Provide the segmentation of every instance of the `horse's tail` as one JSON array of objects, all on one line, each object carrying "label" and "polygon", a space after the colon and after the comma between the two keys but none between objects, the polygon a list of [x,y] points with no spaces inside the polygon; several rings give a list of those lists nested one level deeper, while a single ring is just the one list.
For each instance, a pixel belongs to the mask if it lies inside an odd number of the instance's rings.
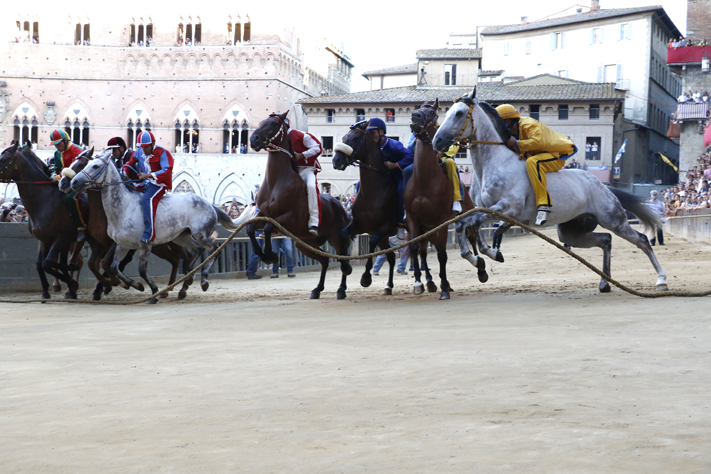
[{"label": "horse's tail", "polygon": [[645,205],[643,201],[640,197],[620,190],[615,188],[608,188],[615,196],[619,201],[624,209],[637,217],[644,226],[643,233],[653,232],[656,227],[661,226],[661,219],[651,211],[649,207]]},{"label": "horse's tail", "polygon": [[236,229],[249,219],[256,216],[257,212],[257,208],[255,204],[251,204],[246,207],[237,219],[233,220],[227,213],[217,206],[213,206],[217,214],[218,222],[226,229],[231,231]]}]

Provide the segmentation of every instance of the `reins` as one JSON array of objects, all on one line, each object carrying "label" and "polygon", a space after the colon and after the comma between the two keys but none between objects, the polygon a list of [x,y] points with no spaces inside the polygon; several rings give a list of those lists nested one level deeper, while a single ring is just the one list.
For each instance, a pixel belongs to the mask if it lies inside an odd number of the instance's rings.
[{"label": "reins", "polygon": [[473,121],[472,114],[475,103],[471,99],[465,100],[460,99],[455,99],[454,103],[462,101],[467,105],[469,109],[464,125],[460,130],[454,143],[465,149],[470,149],[478,144],[491,145],[505,145],[504,142],[474,140],[467,138],[461,138],[469,123]]},{"label": "reins", "polygon": [[[388,174],[387,170],[382,170],[365,163],[360,159],[353,158],[353,160],[349,162],[349,165],[355,167],[364,168],[384,174]],[[351,130],[357,130],[363,134],[363,139],[353,151],[349,157],[354,157],[360,149],[365,142],[367,132],[356,126],[351,126]]]},{"label": "reins", "polygon": [[284,148],[280,144],[284,137],[284,135],[288,127],[279,116],[275,114],[271,114],[270,117],[274,117],[278,119],[280,123],[279,131],[272,137],[266,141],[265,149],[268,151],[278,152],[282,152],[288,155],[291,160],[295,157],[294,153]]}]

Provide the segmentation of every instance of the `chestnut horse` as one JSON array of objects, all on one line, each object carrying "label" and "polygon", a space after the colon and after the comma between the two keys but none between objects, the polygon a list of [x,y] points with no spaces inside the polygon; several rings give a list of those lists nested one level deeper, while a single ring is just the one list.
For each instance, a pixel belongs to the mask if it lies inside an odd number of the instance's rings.
[{"label": "chestnut horse", "polygon": [[[437,153],[432,146],[432,139],[437,129],[439,99],[432,105],[426,103],[412,114],[410,127],[416,138],[416,146],[414,154],[413,173],[404,190],[404,202],[406,210],[406,217],[410,238],[413,239],[455,217],[457,212],[451,210],[453,203],[453,185],[442,168]],[[427,239],[436,248],[440,269],[441,300],[449,299],[451,289],[446,274],[447,253],[446,249],[448,230],[445,226]],[[414,294],[421,294],[425,291],[421,279],[420,264],[415,256],[419,254],[426,274],[427,288],[429,292],[435,292],[437,287],[432,278],[426,263],[427,245],[421,241],[410,245],[410,253],[413,262],[415,279]],[[476,265],[480,282],[488,281],[484,259],[478,258]],[[462,210],[466,211],[475,207],[468,194],[462,193]],[[460,230],[466,233],[474,246],[474,234],[465,229]]]},{"label": "chestnut horse", "polygon": [[[19,148],[17,143],[0,153],[0,180],[5,182],[14,181],[24,205],[28,212],[30,233],[41,242],[36,265],[42,287],[42,299],[50,299],[49,284],[45,272],[57,278],[68,286],[65,299],[77,299],[78,282],[70,276],[70,272],[78,269],[67,261],[68,252],[77,241],[77,230],[66,208],[63,196],[50,176],[50,171],[46,164],[35,155],[31,148]],[[89,237],[86,241],[93,243]]]},{"label": "chestnut horse", "polygon": [[[258,215],[273,218],[297,237],[313,247],[319,247],[327,241],[335,249],[338,255],[348,255],[350,244],[350,238],[341,232],[349,223],[348,215],[339,201],[327,194],[320,194],[320,223],[317,237],[308,231],[309,214],[306,184],[294,168],[292,159],[294,155],[288,135],[289,127],[286,112],[280,115],[272,114],[260,124],[250,137],[250,145],[256,152],[265,149],[269,151],[265,176],[255,199]],[[266,263],[275,263],[279,256],[271,250],[271,236],[275,227],[271,222],[263,225],[265,235],[264,248],[260,247],[255,237],[256,224],[249,224],[246,229],[257,255]],[[318,299],[324,288],[325,277],[329,262],[328,258],[315,255],[297,241],[296,245],[303,254],[320,262],[322,269],[318,286],[311,292],[311,299]],[[345,260],[341,260],[342,281],[337,293],[337,300],[346,298],[346,278],[352,271],[351,265]]]},{"label": "chestnut horse", "polygon": [[[353,220],[344,231],[350,238],[356,234],[365,233],[369,234],[369,252],[372,253],[378,247],[383,250],[390,248],[389,237],[395,234],[399,211],[398,207],[397,184],[394,175],[385,168],[383,155],[374,136],[366,131],[369,121],[361,121],[351,126],[350,130],[334,148],[335,152],[333,162],[334,169],[342,171],[352,164],[360,165],[360,186],[351,209]],[[389,266],[388,282],[383,294],[392,295],[395,255],[391,252],[386,255]],[[372,257],[366,261],[365,270],[361,278],[361,286],[368,287],[372,284],[371,270],[373,266]]]},{"label": "chestnut horse", "polygon": [[[107,216],[105,212],[100,189],[88,189],[87,193],[89,205],[91,210],[87,224],[87,232],[96,242],[89,259],[89,266],[95,266],[97,271],[101,271],[100,266],[104,269],[103,277],[108,280],[99,280],[93,293],[93,300],[97,301],[101,299],[102,293],[107,294],[111,291],[112,287],[121,284],[116,276],[108,277],[116,246],[114,241],[109,237],[107,229],[108,225]],[[192,252],[179,245],[172,243],[155,245],[151,248],[151,252],[171,265],[170,285],[176,280],[178,268],[181,260],[183,261],[183,272],[188,273],[199,256],[199,252]],[[59,183],[59,189],[63,192],[71,192],[71,179],[86,167],[93,154],[93,147],[90,153],[80,155],[63,175]],[[135,253],[135,249],[131,249],[119,266],[119,270],[123,270],[130,261]],[[189,286],[192,282],[192,278],[184,282],[177,299],[183,299]],[[167,293],[160,296],[166,298]]]}]

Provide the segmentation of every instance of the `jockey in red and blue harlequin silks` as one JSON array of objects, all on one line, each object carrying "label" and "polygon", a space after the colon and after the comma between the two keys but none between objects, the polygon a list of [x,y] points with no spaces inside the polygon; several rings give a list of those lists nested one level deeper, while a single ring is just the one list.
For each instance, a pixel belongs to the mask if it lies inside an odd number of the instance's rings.
[{"label": "jockey in red and blue harlequin silks", "polygon": [[172,189],[172,182],[173,156],[165,149],[155,145],[155,138],[151,132],[141,132],[137,138],[137,149],[123,169],[130,178],[143,180],[136,188],[144,193],[141,199],[141,203],[144,217],[144,232],[140,242],[155,241],[155,229],[154,225],[156,212],[159,203],[166,191]]}]

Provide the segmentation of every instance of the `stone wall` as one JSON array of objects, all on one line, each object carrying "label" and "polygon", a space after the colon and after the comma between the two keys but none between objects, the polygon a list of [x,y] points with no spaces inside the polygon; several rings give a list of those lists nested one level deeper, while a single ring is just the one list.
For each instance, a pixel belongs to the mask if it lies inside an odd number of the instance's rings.
[{"label": "stone wall", "polygon": [[[685,171],[698,164],[697,160],[700,155],[704,153],[705,149],[703,145],[703,135],[699,133],[699,122],[695,120],[690,120],[681,124],[680,150],[680,159],[679,174],[681,180],[685,180]],[[683,91],[693,91],[699,90],[702,94],[705,90],[711,92],[711,73],[702,73],[700,65],[696,64],[688,64],[682,72],[683,82]]]},{"label": "stone wall", "polygon": [[664,232],[672,235],[678,238],[682,238],[690,242],[703,242],[711,244],[711,214],[704,215],[673,217],[668,218],[664,225]]},{"label": "stone wall", "polygon": [[696,40],[706,39],[707,41],[711,41],[711,0],[687,0],[687,37]]}]

